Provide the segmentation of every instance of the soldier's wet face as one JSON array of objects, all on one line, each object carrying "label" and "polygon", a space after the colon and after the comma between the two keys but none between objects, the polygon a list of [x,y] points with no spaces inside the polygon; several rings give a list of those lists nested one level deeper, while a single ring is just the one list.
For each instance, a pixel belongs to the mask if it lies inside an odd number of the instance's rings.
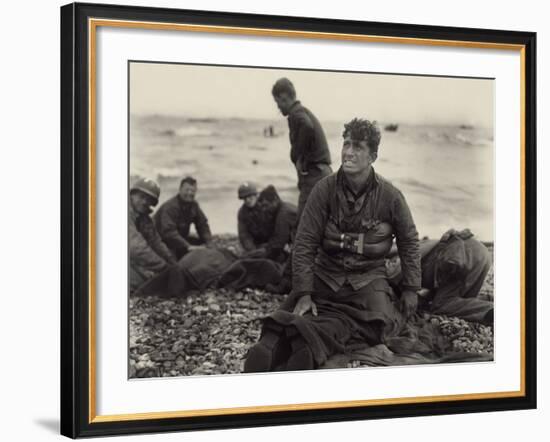
[{"label": "soldier's wet face", "polygon": [[141,214],[148,215],[153,212],[153,207],[157,204],[157,200],[152,196],[138,190],[133,190],[130,195],[132,205],[135,211]]},{"label": "soldier's wet face", "polygon": [[356,174],[364,172],[376,159],[377,154],[372,152],[368,145],[366,140],[361,140],[353,139],[349,136],[345,136],[343,144],[341,157],[343,170],[347,174]]},{"label": "soldier's wet face", "polygon": [[186,202],[190,202],[194,201],[197,190],[197,186],[189,183],[183,183],[181,187],[180,186],[179,194],[181,199]]},{"label": "soldier's wet face", "polygon": [[277,106],[280,111],[284,116],[288,115],[290,109],[294,103],[295,102],[295,98],[290,95],[289,93],[283,92],[276,95],[275,94],[274,99],[277,104]]},{"label": "soldier's wet face", "polygon": [[255,206],[257,202],[258,198],[258,195],[256,194],[251,194],[253,195],[248,195],[248,196],[244,198],[244,202],[247,207],[251,208]]}]

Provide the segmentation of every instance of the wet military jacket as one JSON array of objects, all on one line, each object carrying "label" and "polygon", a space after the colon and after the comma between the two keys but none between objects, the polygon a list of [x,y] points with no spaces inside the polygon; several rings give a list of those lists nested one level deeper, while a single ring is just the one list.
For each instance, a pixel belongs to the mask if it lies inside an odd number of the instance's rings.
[{"label": "wet military jacket", "polygon": [[163,203],[154,216],[155,224],[162,239],[170,249],[177,256],[181,256],[186,253],[190,245],[187,239],[189,236],[191,224],[194,224],[198,235],[202,242],[207,243],[211,241],[212,237],[207,218],[201,209],[197,201],[189,202],[182,201],[178,194],[172,198]]},{"label": "wet military jacket", "polygon": [[316,164],[321,163],[331,165],[331,158],[325,134],[320,123],[313,113],[308,109],[301,105],[300,101],[296,101],[291,108],[288,115],[289,134],[291,146],[290,159],[296,166],[299,173],[308,171]]},{"label": "wet military jacket", "polygon": [[392,226],[403,270],[402,289],[417,290],[421,287],[420,256],[418,234],[409,208],[403,194],[387,180],[375,173],[373,168],[365,188],[355,196],[345,186],[345,173],[341,169],[336,173],[322,179],[314,188],[307,201],[298,229],[294,245],[293,266],[293,290],[299,292],[313,292],[313,280],[315,274],[336,292],[347,282],[356,290],[367,285],[375,279],[386,277],[385,258],[372,259],[360,254],[345,250],[335,253],[329,253],[321,247],[326,228],[336,228],[343,233],[365,233],[376,222],[387,222]]},{"label": "wet military jacket", "polygon": [[287,255],[284,250],[286,245],[291,243],[293,231],[296,225],[297,213],[297,207],[293,204],[281,201],[278,209],[275,215],[273,233],[267,244],[267,258],[280,262],[285,262]]},{"label": "wet military jacket", "polygon": [[243,204],[238,211],[238,234],[241,245],[245,251],[251,251],[268,242],[273,233],[273,223],[269,223],[258,204],[251,208]]},{"label": "wet military jacket", "polygon": [[175,258],[167,247],[163,242],[158,234],[151,218],[145,215],[141,215],[134,211],[130,203],[129,218],[129,251],[130,265],[137,271],[144,276],[150,276],[161,271],[168,265],[176,262]]},{"label": "wet military jacket", "polygon": [[297,211],[297,206],[281,200],[275,212],[271,214],[255,214],[262,210],[256,206],[251,209],[243,205],[239,211],[239,239],[244,249],[248,251],[261,247],[266,247],[266,258],[281,262],[286,260],[287,255],[284,251],[286,245],[291,243],[293,231],[296,225]]}]

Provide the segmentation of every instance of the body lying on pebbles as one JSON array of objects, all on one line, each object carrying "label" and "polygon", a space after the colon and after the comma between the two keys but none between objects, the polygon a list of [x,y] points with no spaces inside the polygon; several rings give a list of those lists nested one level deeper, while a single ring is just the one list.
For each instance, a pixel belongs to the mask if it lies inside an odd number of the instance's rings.
[{"label": "body lying on pebbles", "polygon": [[[130,297],[129,304],[130,318],[129,361],[129,378],[136,378],[238,373],[242,372],[246,352],[260,337],[261,319],[277,309],[286,296],[273,294],[259,289],[246,289],[239,291],[227,289],[207,289],[201,292],[195,292],[184,298],[165,298],[154,296],[138,298]],[[492,328],[454,318],[437,315],[429,315],[431,321],[449,341],[451,350],[473,352],[493,352],[493,333]],[[236,237],[227,235],[215,238],[218,246],[229,247],[238,253],[240,249]],[[492,274],[491,270],[480,295],[492,299]]]}]

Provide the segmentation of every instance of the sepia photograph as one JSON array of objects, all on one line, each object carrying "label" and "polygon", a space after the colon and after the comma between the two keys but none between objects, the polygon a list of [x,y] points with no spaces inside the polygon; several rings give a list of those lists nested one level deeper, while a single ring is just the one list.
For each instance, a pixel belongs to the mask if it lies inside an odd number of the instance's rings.
[{"label": "sepia photograph", "polygon": [[128,61],[128,169],[128,378],[146,378],[333,369],[358,369],[425,364],[490,363],[494,360],[494,295],[493,276],[495,172],[495,79],[360,72]]}]

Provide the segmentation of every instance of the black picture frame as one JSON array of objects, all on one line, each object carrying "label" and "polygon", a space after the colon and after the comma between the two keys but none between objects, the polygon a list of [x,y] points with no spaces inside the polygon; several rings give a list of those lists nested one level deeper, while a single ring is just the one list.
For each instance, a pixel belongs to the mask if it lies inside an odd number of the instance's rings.
[{"label": "black picture frame", "polygon": [[[110,435],[276,425],[463,413],[536,408],[536,121],[536,33],[523,32],[339,20],[141,7],[74,3],[61,7],[61,304],[61,434],[72,438]],[[524,226],[525,237],[524,270],[525,311],[524,324],[524,396],[430,402],[331,408],[190,417],[154,418],[137,420],[94,421],[91,411],[90,384],[90,257],[92,252],[88,234],[91,223],[89,205],[91,194],[89,175],[90,158],[87,147],[90,136],[89,119],[89,22],[90,18],[169,23],[182,23],[202,25],[344,34],[386,36],[390,37],[517,45],[522,46],[524,61]]]}]

